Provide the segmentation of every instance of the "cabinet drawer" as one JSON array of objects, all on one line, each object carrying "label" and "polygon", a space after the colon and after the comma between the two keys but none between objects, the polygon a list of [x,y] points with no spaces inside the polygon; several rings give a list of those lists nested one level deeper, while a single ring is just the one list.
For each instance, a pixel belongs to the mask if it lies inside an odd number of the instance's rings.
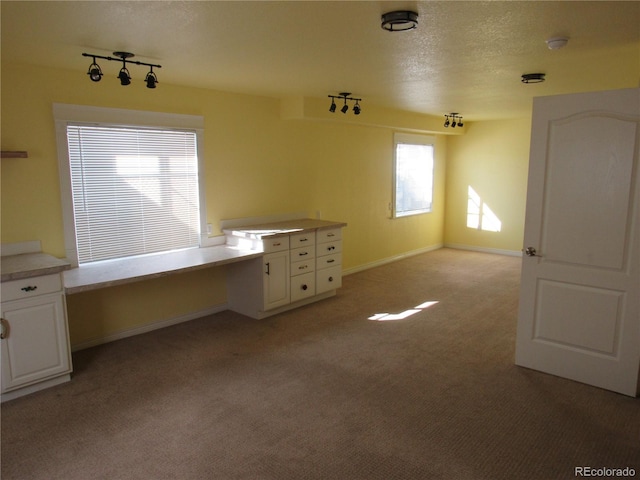
[{"label": "cabinet drawer", "polygon": [[342,252],[342,242],[339,240],[331,242],[318,244],[316,247],[316,256],[320,256],[338,253]]},{"label": "cabinet drawer", "polygon": [[268,238],[262,239],[263,246],[263,250],[265,253],[276,252],[290,249],[289,248],[289,236],[277,236],[279,237]]},{"label": "cabinet drawer", "polygon": [[297,262],[291,262],[291,276],[294,276],[311,272],[315,272],[315,262],[314,258],[309,260],[305,260]]},{"label": "cabinet drawer", "polygon": [[316,241],[315,232],[306,232],[294,234],[290,235],[290,246],[292,249],[295,248],[307,246],[311,245],[315,245]]},{"label": "cabinet drawer", "polygon": [[311,245],[311,246],[292,249],[291,248],[290,255],[291,262],[293,262],[312,259],[315,258],[315,246]]},{"label": "cabinet drawer", "polygon": [[335,266],[341,265],[341,253],[332,254],[323,256],[317,258],[316,262],[316,266],[318,270]]},{"label": "cabinet drawer", "polygon": [[13,300],[28,298],[44,294],[58,292],[62,290],[61,274],[53,274],[51,275],[41,276],[5,282],[1,283],[1,298],[2,302]]},{"label": "cabinet drawer", "polygon": [[330,228],[328,229],[321,229],[316,232],[317,242],[318,244],[322,243],[331,242],[341,239],[342,228]]},{"label": "cabinet drawer", "polygon": [[315,272],[311,272],[306,274],[297,276],[291,278],[291,301],[294,302],[309,297],[314,296],[316,292],[315,285]]},{"label": "cabinet drawer", "polygon": [[342,273],[340,265],[316,271],[316,294],[322,293],[341,287]]}]

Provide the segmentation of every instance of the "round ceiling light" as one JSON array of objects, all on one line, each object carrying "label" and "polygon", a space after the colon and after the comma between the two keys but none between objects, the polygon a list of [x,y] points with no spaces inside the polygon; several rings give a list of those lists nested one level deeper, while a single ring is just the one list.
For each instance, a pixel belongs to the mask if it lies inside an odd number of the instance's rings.
[{"label": "round ceiling light", "polygon": [[418,14],[411,11],[394,11],[383,14],[381,18],[382,22],[381,27],[388,31],[404,31],[414,29],[417,27],[418,21]]},{"label": "round ceiling light", "polygon": [[557,50],[562,48],[566,46],[568,42],[568,37],[553,37],[546,40],[547,47],[551,50]]}]

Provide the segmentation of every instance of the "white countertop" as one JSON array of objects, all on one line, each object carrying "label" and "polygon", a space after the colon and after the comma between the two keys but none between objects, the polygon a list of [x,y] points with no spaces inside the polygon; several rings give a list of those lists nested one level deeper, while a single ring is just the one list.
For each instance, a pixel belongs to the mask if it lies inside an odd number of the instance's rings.
[{"label": "white countertop", "polygon": [[22,253],[24,254],[10,255],[1,257],[1,280],[2,282],[50,274],[59,273],[70,268],[70,263],[65,260],[59,259],[51,255],[43,253]]},{"label": "white countertop", "polygon": [[261,256],[262,252],[239,249],[224,245],[182,250],[168,253],[162,253],[87,264],[64,272],[64,283],[66,295],[112,286],[118,285],[205,268],[223,265]]},{"label": "white countertop", "polygon": [[275,222],[252,225],[237,226],[223,230],[225,234],[244,238],[259,239],[305,231],[329,228],[345,227],[347,224],[343,222],[304,218],[306,219],[299,219]]}]

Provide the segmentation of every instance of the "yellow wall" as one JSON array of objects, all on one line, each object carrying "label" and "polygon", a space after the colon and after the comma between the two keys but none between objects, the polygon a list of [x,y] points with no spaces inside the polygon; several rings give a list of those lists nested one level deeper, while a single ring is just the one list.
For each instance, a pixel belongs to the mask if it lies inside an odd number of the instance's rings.
[{"label": "yellow wall", "polygon": [[[4,244],[40,239],[44,251],[59,257],[65,256],[52,103],[63,103],[202,115],[205,121],[205,161],[207,220],[219,235],[219,220],[306,211],[312,216],[319,210],[323,218],[348,222],[344,235],[344,269],[353,269],[442,243],[444,234],[444,192],[447,142],[445,137],[438,137],[434,210],[433,214],[390,220],[388,207],[391,197],[393,128],[337,121],[282,119],[280,100],[161,84],[154,90],[147,89],[139,82],[125,88],[116,81],[91,83],[84,74],[63,70],[2,63],[2,150],[28,150],[29,159],[3,159],[1,165],[1,239]],[[90,292],[70,295],[68,299],[70,332],[73,346],[155,321],[170,319],[224,303],[226,299],[223,269],[211,269]],[[403,127],[418,131],[434,121],[432,117],[396,114]]]},{"label": "yellow wall", "polygon": [[[445,244],[469,246],[495,251],[520,252],[523,240],[531,122],[529,118],[517,120],[491,121],[468,124],[466,135],[449,138],[447,162]],[[467,201],[470,185],[501,221],[501,232],[484,231],[467,227]]]}]

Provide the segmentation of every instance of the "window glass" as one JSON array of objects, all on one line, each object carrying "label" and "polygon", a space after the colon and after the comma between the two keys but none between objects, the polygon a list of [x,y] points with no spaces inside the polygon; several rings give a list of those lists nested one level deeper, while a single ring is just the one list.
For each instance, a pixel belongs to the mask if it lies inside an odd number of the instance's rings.
[{"label": "window glass", "polygon": [[401,217],[430,212],[432,211],[433,189],[434,154],[434,138],[425,136],[402,134],[395,134],[394,187],[393,217]]}]

